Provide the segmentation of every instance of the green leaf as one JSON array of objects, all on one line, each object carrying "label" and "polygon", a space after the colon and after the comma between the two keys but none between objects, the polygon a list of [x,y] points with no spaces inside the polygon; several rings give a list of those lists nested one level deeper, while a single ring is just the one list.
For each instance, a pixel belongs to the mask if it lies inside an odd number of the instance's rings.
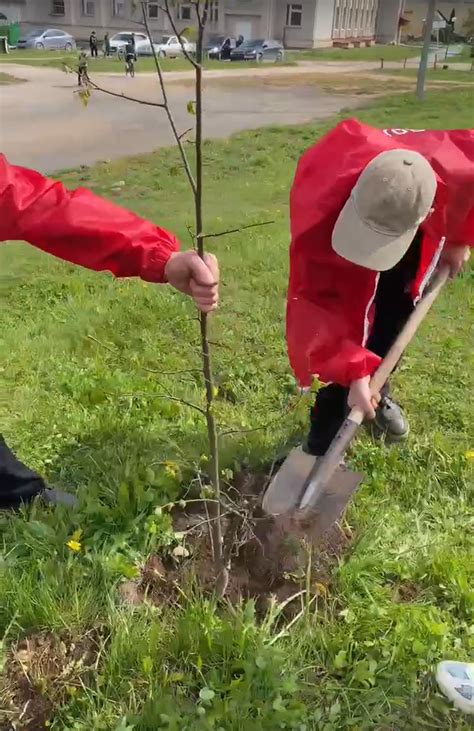
[{"label": "green leaf", "polygon": [[412,650],[414,654],[419,655],[425,655],[427,651],[427,649],[426,645],[416,638],[413,642],[412,646]]},{"label": "green leaf", "polygon": [[78,94],[80,99],[84,107],[87,107],[89,103],[91,95],[91,93],[90,89],[83,89],[78,92]]},{"label": "green leaf", "polygon": [[209,702],[213,700],[215,696],[215,692],[211,689],[206,687],[200,690],[199,695],[200,699],[205,702]]},{"label": "green leaf", "polygon": [[334,666],[336,669],[340,669],[344,668],[347,664],[347,652],[344,650],[340,650],[337,654],[334,659]]},{"label": "green leaf", "polygon": [[198,35],[197,30],[197,28],[191,26],[187,26],[189,27],[185,27],[180,33],[180,36],[186,38],[187,42],[192,42],[196,40]]},{"label": "green leaf", "polygon": [[147,656],[142,659],[142,666],[144,673],[149,674],[150,674],[153,669],[153,661],[151,657]]},{"label": "green leaf", "polygon": [[127,722],[127,718],[124,716],[118,723],[115,728],[115,731],[134,731],[135,727],[135,724],[131,725]]},{"label": "green leaf", "polygon": [[194,100],[190,100],[187,104],[187,109],[188,113],[194,116],[196,115],[196,103]]},{"label": "green leaf", "polygon": [[279,696],[273,701],[272,708],[273,710],[277,712],[281,712],[285,710],[285,706],[280,696]]}]

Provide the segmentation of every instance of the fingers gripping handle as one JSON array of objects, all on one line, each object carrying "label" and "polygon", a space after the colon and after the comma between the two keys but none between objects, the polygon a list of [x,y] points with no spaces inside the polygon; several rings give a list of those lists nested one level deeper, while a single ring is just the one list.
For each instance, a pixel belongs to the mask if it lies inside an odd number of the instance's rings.
[{"label": "fingers gripping handle", "polygon": [[[373,394],[379,393],[397,364],[437,297],[449,277],[449,267],[441,267],[435,274],[423,297],[419,301],[413,312],[380,365],[372,377],[370,384],[370,389]],[[347,418],[352,422],[361,425],[364,418],[363,412],[357,408],[353,408]]]}]

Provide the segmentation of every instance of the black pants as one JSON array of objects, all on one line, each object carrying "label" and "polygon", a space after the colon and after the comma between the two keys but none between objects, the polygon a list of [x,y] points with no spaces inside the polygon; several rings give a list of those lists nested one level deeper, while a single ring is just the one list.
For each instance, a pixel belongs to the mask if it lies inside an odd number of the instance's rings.
[{"label": "black pants", "polygon": [[8,447],[3,437],[0,434],[0,508],[6,508],[17,507],[23,502],[27,502],[44,490],[46,486],[42,478],[19,461]]},{"label": "black pants", "polygon": [[[420,236],[417,235],[403,259],[393,269],[381,273],[375,299],[375,314],[372,330],[366,345],[367,349],[384,358],[414,308],[409,288],[417,272],[420,252]],[[308,439],[308,447],[311,454],[324,455],[348,413],[347,400],[349,389],[333,383],[318,390],[315,403],[311,410],[310,418],[311,424]],[[382,390],[381,395],[386,396],[390,390],[388,382]]]},{"label": "black pants", "polygon": [[90,46],[90,49],[91,57],[98,57],[98,47],[96,46]]}]

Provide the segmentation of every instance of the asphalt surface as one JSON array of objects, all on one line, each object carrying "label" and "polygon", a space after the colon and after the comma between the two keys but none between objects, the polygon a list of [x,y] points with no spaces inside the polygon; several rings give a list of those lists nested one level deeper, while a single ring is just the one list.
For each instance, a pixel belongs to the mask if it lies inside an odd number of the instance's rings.
[{"label": "asphalt surface", "polygon": [[[54,69],[9,64],[5,71],[28,82],[1,86],[0,123],[0,149],[12,163],[49,172],[150,151],[174,143],[164,111],[94,91],[86,109],[76,94],[75,77]],[[242,130],[277,124],[295,124],[328,117],[345,108],[361,105],[361,97],[331,95],[308,83],[292,84],[290,77],[296,73],[293,67],[278,69],[246,70],[253,83],[245,86],[245,77],[218,71],[206,73],[204,133],[207,138],[222,138]],[[110,91],[135,96],[147,101],[160,101],[156,77],[152,75],[137,75],[134,80],[110,74],[97,76],[95,80]],[[183,131],[194,124],[187,110],[187,102],[193,98],[192,78],[179,73],[168,74],[169,97],[178,129]],[[278,87],[265,83],[265,79],[278,74],[281,78]],[[315,69],[297,71],[303,75]],[[282,81],[288,75],[288,85]]]}]

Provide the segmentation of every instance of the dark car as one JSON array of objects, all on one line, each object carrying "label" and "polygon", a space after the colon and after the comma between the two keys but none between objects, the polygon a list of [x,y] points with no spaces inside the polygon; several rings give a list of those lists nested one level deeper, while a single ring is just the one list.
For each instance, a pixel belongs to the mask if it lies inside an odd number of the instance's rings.
[{"label": "dark car", "polygon": [[231,61],[257,61],[255,62],[272,61],[276,62],[284,60],[284,49],[282,44],[278,41],[271,39],[258,39],[245,41],[237,48],[231,52]]},{"label": "dark car", "polygon": [[226,36],[219,36],[214,38],[211,38],[207,49],[207,54],[209,59],[222,60],[229,60],[231,56],[231,52],[237,47],[237,38]]}]

